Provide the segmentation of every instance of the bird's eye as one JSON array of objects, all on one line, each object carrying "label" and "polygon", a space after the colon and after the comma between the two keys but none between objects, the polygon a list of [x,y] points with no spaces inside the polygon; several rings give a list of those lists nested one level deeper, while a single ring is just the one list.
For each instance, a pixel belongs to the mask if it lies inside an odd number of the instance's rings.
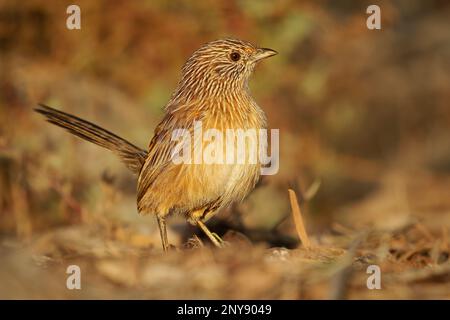
[{"label": "bird's eye", "polygon": [[232,52],[230,55],[230,59],[235,62],[239,60],[241,57],[241,55],[237,52]]}]

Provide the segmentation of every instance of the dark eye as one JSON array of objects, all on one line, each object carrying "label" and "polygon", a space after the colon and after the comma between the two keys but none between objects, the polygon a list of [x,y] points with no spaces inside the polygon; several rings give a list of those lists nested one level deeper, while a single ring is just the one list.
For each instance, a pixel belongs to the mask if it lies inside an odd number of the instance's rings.
[{"label": "dark eye", "polygon": [[230,55],[230,59],[235,62],[239,60],[241,57],[241,55],[237,52],[232,52]]}]

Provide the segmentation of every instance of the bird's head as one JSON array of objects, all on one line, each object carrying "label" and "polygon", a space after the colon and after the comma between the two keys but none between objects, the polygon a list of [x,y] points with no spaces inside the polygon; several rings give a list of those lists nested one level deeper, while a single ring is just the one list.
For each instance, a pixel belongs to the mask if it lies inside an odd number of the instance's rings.
[{"label": "bird's head", "polygon": [[247,87],[248,80],[256,64],[263,59],[278,54],[275,50],[257,47],[247,42],[235,39],[222,39],[207,43],[194,52],[185,64],[182,70],[182,77],[179,86],[178,91],[188,91],[192,94],[197,95],[220,94],[226,91],[245,90]]}]

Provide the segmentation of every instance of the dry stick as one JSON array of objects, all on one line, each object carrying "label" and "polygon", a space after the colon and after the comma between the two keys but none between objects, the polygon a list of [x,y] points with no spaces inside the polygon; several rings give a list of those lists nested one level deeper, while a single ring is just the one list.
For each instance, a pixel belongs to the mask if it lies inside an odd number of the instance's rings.
[{"label": "dry stick", "polygon": [[329,299],[337,300],[341,300],[347,298],[351,279],[353,275],[352,263],[357,251],[358,247],[367,239],[368,233],[366,230],[357,236],[355,240],[353,240],[348,251],[346,253],[341,262],[342,263],[341,268],[335,275],[333,280],[331,289]]},{"label": "dry stick", "polygon": [[291,189],[288,189],[288,190],[292,212],[293,217],[297,233],[301,241],[301,242],[305,248],[309,248],[311,246],[310,241],[307,234],[300,209],[295,191]]},{"label": "dry stick", "polygon": [[441,246],[443,251],[448,251],[449,249],[449,243],[448,230],[446,226],[442,226],[442,246]]},{"label": "dry stick", "polygon": [[426,237],[428,241],[432,241],[434,240],[433,236],[428,229],[423,223],[419,223],[415,224],[416,229]]}]

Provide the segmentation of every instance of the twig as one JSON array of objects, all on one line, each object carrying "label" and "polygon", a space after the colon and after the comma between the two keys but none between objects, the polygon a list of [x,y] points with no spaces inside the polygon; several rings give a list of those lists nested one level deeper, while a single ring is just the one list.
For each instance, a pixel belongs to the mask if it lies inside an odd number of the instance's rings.
[{"label": "twig", "polygon": [[352,241],[348,250],[343,258],[341,262],[342,264],[334,277],[331,288],[329,299],[336,300],[341,300],[347,298],[351,279],[353,276],[354,268],[353,270],[352,264],[356,254],[358,248],[367,238],[369,233],[368,231],[364,231],[358,235],[355,240]]},{"label": "twig", "polygon": [[297,199],[295,192],[291,189],[288,189],[293,218],[297,233],[302,243],[305,248],[310,248],[311,244],[305,228],[300,208]]}]

